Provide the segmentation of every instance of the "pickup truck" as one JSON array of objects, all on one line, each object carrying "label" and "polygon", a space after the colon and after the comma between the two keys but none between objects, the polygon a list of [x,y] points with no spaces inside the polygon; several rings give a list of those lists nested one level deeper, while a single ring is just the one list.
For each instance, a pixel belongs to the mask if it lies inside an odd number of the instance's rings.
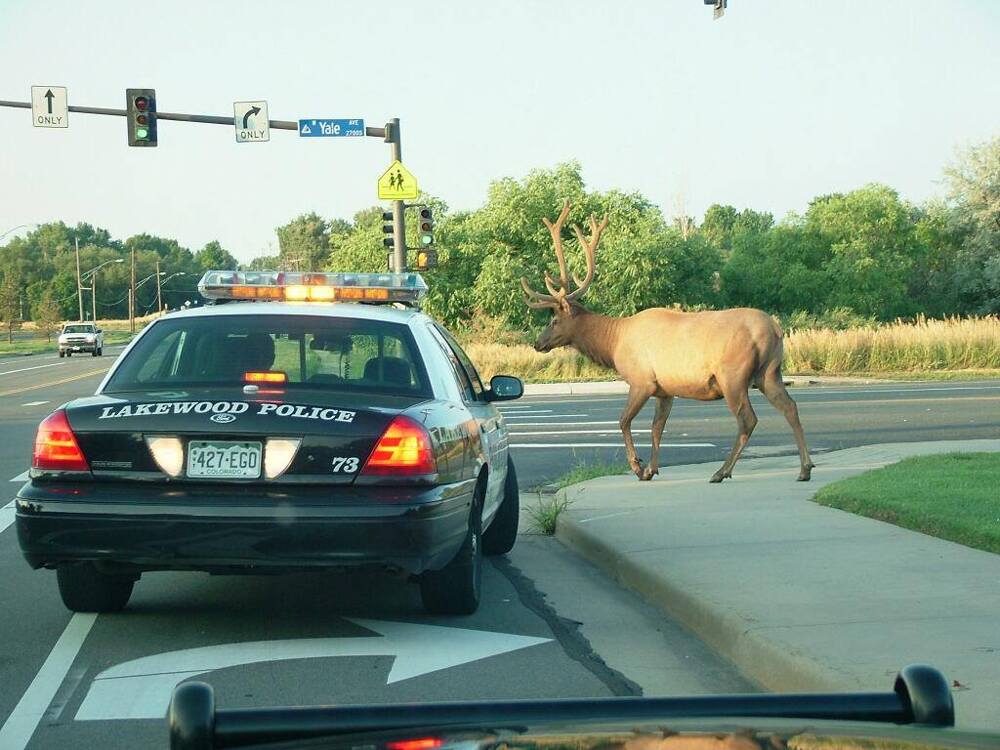
[{"label": "pickup truck", "polygon": [[102,356],[104,339],[102,330],[93,323],[65,323],[58,337],[58,348],[60,357],[72,356],[73,352],[89,352],[95,357]]}]

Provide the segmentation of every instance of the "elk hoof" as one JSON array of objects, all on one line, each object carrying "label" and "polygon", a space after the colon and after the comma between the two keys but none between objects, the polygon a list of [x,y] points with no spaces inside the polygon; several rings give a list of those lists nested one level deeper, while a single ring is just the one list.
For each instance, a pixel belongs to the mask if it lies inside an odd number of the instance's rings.
[{"label": "elk hoof", "polygon": [[658,469],[651,469],[651,467],[647,466],[637,475],[640,481],[650,481],[653,477],[653,476],[658,474]]},{"label": "elk hoof", "polygon": [[811,477],[811,467],[807,468],[804,467],[800,472],[797,478],[797,481],[804,482],[810,481]]},{"label": "elk hoof", "polygon": [[712,475],[710,479],[710,483],[721,483],[725,477],[727,476],[720,471]]}]

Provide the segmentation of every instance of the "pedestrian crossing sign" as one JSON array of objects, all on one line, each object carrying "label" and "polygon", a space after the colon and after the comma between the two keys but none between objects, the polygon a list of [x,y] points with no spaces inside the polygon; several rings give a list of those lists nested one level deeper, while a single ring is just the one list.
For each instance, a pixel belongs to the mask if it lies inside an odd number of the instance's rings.
[{"label": "pedestrian crossing sign", "polygon": [[378,198],[384,200],[399,200],[414,199],[418,197],[418,190],[416,177],[397,159],[392,163],[388,169],[378,180]]}]

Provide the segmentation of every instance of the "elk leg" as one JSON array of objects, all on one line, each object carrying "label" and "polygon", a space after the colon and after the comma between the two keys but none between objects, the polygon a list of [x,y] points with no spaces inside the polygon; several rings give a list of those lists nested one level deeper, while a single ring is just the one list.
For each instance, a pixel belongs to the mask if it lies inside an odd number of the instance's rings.
[{"label": "elk leg", "polygon": [[640,479],[648,480],[658,473],[658,456],[661,438],[666,423],[670,413],[673,401],[673,396],[657,397],[656,409],[652,423],[652,447],[650,460]]},{"label": "elk leg", "polygon": [[643,468],[637,456],[631,432],[631,423],[633,419],[653,393],[654,388],[647,386],[638,387],[634,385],[630,385],[627,401],[619,422],[625,443],[627,460],[632,470],[640,480],[643,479]]},{"label": "elk leg", "polygon": [[803,429],[800,422],[796,403],[789,395],[785,387],[779,370],[771,370],[766,373],[762,383],[762,390],[765,396],[775,409],[784,415],[793,431],[800,455],[800,473],[797,481],[809,481],[811,477],[811,470],[814,466],[809,454]]},{"label": "elk leg", "polygon": [[727,404],[736,418],[738,426],[738,435],[730,454],[720,469],[711,477],[710,482],[717,483],[731,476],[733,467],[742,452],[752,433],[757,423],[757,417],[751,405],[748,392],[744,390],[736,393],[724,390]]}]

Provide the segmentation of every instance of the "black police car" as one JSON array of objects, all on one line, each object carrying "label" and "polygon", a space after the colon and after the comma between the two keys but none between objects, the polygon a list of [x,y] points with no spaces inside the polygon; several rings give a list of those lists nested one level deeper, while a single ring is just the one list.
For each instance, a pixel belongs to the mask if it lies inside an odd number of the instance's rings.
[{"label": "black police car", "polygon": [[412,306],[427,289],[418,274],[320,274],[211,271],[200,281],[200,291],[216,304],[167,315],[146,326],[111,369],[94,396],[77,399],[57,409],[39,425],[29,482],[17,492],[17,535],[26,560],[35,568],[55,568],[64,604],[71,610],[105,612],[123,609],[142,572],[161,570],[241,572],[376,566],[418,577],[425,608],[434,613],[471,614],[480,600],[482,554],[505,554],[514,544],[518,521],[518,490],[504,420],[492,402],[519,397],[524,389],[517,378],[497,376],[484,388],[472,363],[446,330]]}]

